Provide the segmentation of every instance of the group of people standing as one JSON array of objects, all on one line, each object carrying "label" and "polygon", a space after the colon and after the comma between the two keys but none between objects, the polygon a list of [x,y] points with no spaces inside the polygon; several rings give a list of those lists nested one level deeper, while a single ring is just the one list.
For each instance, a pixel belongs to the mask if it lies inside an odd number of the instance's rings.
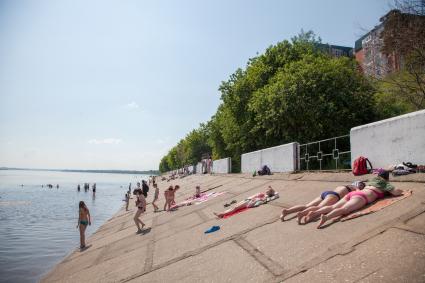
[{"label": "group of people standing", "polygon": [[[149,190],[149,185],[144,179],[142,182],[138,182],[136,187],[133,191],[133,195],[137,196],[136,197],[135,204],[137,209],[133,219],[138,229],[137,233],[141,233],[143,228],[145,224],[140,218],[143,213],[146,212],[147,204],[146,198],[147,198]],[[179,184],[174,186],[170,186],[164,193],[165,202],[163,210],[166,211],[170,211],[172,206],[175,204],[175,193],[180,189]],[[149,184],[153,185],[154,191],[154,195],[153,200],[151,203],[154,209],[154,212],[158,212],[159,208],[157,204],[159,197],[159,188],[156,182],[155,176],[149,179]],[[129,204],[131,193],[131,182],[129,188],[125,196],[126,207],[126,211],[128,211]]]},{"label": "group of people standing", "polygon": [[[83,187],[85,192],[88,192],[90,189],[90,184],[88,183],[84,183]],[[94,195],[96,192],[96,183],[93,183],[92,187],[92,191]],[[77,189],[77,190],[79,193],[81,189],[80,184],[78,184]]]}]

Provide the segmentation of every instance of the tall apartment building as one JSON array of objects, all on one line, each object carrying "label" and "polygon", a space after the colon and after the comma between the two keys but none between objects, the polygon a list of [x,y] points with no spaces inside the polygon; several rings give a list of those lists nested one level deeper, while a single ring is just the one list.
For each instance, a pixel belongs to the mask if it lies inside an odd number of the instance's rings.
[{"label": "tall apartment building", "polygon": [[383,45],[383,40],[379,37],[385,25],[381,24],[356,41],[355,44],[355,58],[359,63],[362,71],[367,75],[379,78],[385,77],[387,74],[391,73],[400,69],[400,58],[399,58],[393,54],[391,55],[386,55],[381,52],[381,49]]},{"label": "tall apartment building", "polygon": [[362,71],[367,75],[372,76],[377,78],[381,78],[393,72],[401,69],[403,64],[403,58],[401,58],[395,54],[384,54],[380,51],[383,46],[383,39],[381,39],[381,34],[385,28],[386,21],[391,13],[402,13],[397,10],[392,10],[380,19],[381,23],[356,41],[354,51],[356,60],[358,61]]}]

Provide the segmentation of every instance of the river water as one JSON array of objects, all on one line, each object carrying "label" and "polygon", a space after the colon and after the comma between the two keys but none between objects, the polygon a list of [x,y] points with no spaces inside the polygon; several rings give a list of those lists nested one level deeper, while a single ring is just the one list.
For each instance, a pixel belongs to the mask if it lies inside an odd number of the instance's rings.
[{"label": "river water", "polygon": [[[86,237],[93,233],[122,207],[124,195],[130,183],[134,184],[142,179],[147,179],[147,175],[59,172],[47,171],[0,170],[0,282],[36,282],[58,262],[75,249],[79,247],[79,233],[76,227],[78,218],[78,204],[82,199],[89,208],[93,224],[86,229]],[[90,192],[84,192],[83,183],[90,183]],[[91,185],[96,182],[96,196],[91,191]],[[53,184],[54,188],[47,188],[45,184]],[[77,191],[77,184],[81,184],[81,192]],[[59,188],[55,188],[58,183]]]}]

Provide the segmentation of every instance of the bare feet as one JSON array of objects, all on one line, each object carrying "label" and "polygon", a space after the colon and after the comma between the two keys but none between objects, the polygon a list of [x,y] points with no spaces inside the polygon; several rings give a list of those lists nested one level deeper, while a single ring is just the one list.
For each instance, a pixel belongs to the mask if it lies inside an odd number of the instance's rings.
[{"label": "bare feet", "polygon": [[281,213],[280,219],[282,220],[280,221],[284,221],[284,218],[287,214],[287,209],[283,209]]},{"label": "bare feet", "polygon": [[328,220],[326,215],[322,214],[324,215],[321,215],[321,218],[319,224],[317,225],[317,229],[321,228],[322,225]]},{"label": "bare feet", "polygon": [[302,222],[303,216],[304,218],[306,213],[300,212],[298,214],[297,212],[298,224],[303,224]]},{"label": "bare feet", "polygon": [[312,216],[313,212],[311,210],[310,213],[309,211],[305,217],[305,219],[304,224],[308,223],[312,220],[313,214]]},{"label": "bare feet", "polygon": [[223,216],[223,214],[214,212],[212,213],[218,217],[218,218],[222,218]]}]

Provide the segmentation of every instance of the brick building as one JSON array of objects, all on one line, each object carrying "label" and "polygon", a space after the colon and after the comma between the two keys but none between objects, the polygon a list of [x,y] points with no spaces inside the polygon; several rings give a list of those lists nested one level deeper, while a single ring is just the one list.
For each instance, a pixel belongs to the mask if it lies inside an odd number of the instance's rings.
[{"label": "brick building", "polygon": [[402,67],[402,58],[393,54],[386,55],[381,52],[383,46],[383,42],[381,35],[385,27],[386,20],[391,13],[402,13],[397,10],[392,10],[380,19],[381,23],[356,41],[354,51],[356,60],[358,61],[361,69],[366,75],[378,78],[382,78],[391,73],[400,70]]}]

